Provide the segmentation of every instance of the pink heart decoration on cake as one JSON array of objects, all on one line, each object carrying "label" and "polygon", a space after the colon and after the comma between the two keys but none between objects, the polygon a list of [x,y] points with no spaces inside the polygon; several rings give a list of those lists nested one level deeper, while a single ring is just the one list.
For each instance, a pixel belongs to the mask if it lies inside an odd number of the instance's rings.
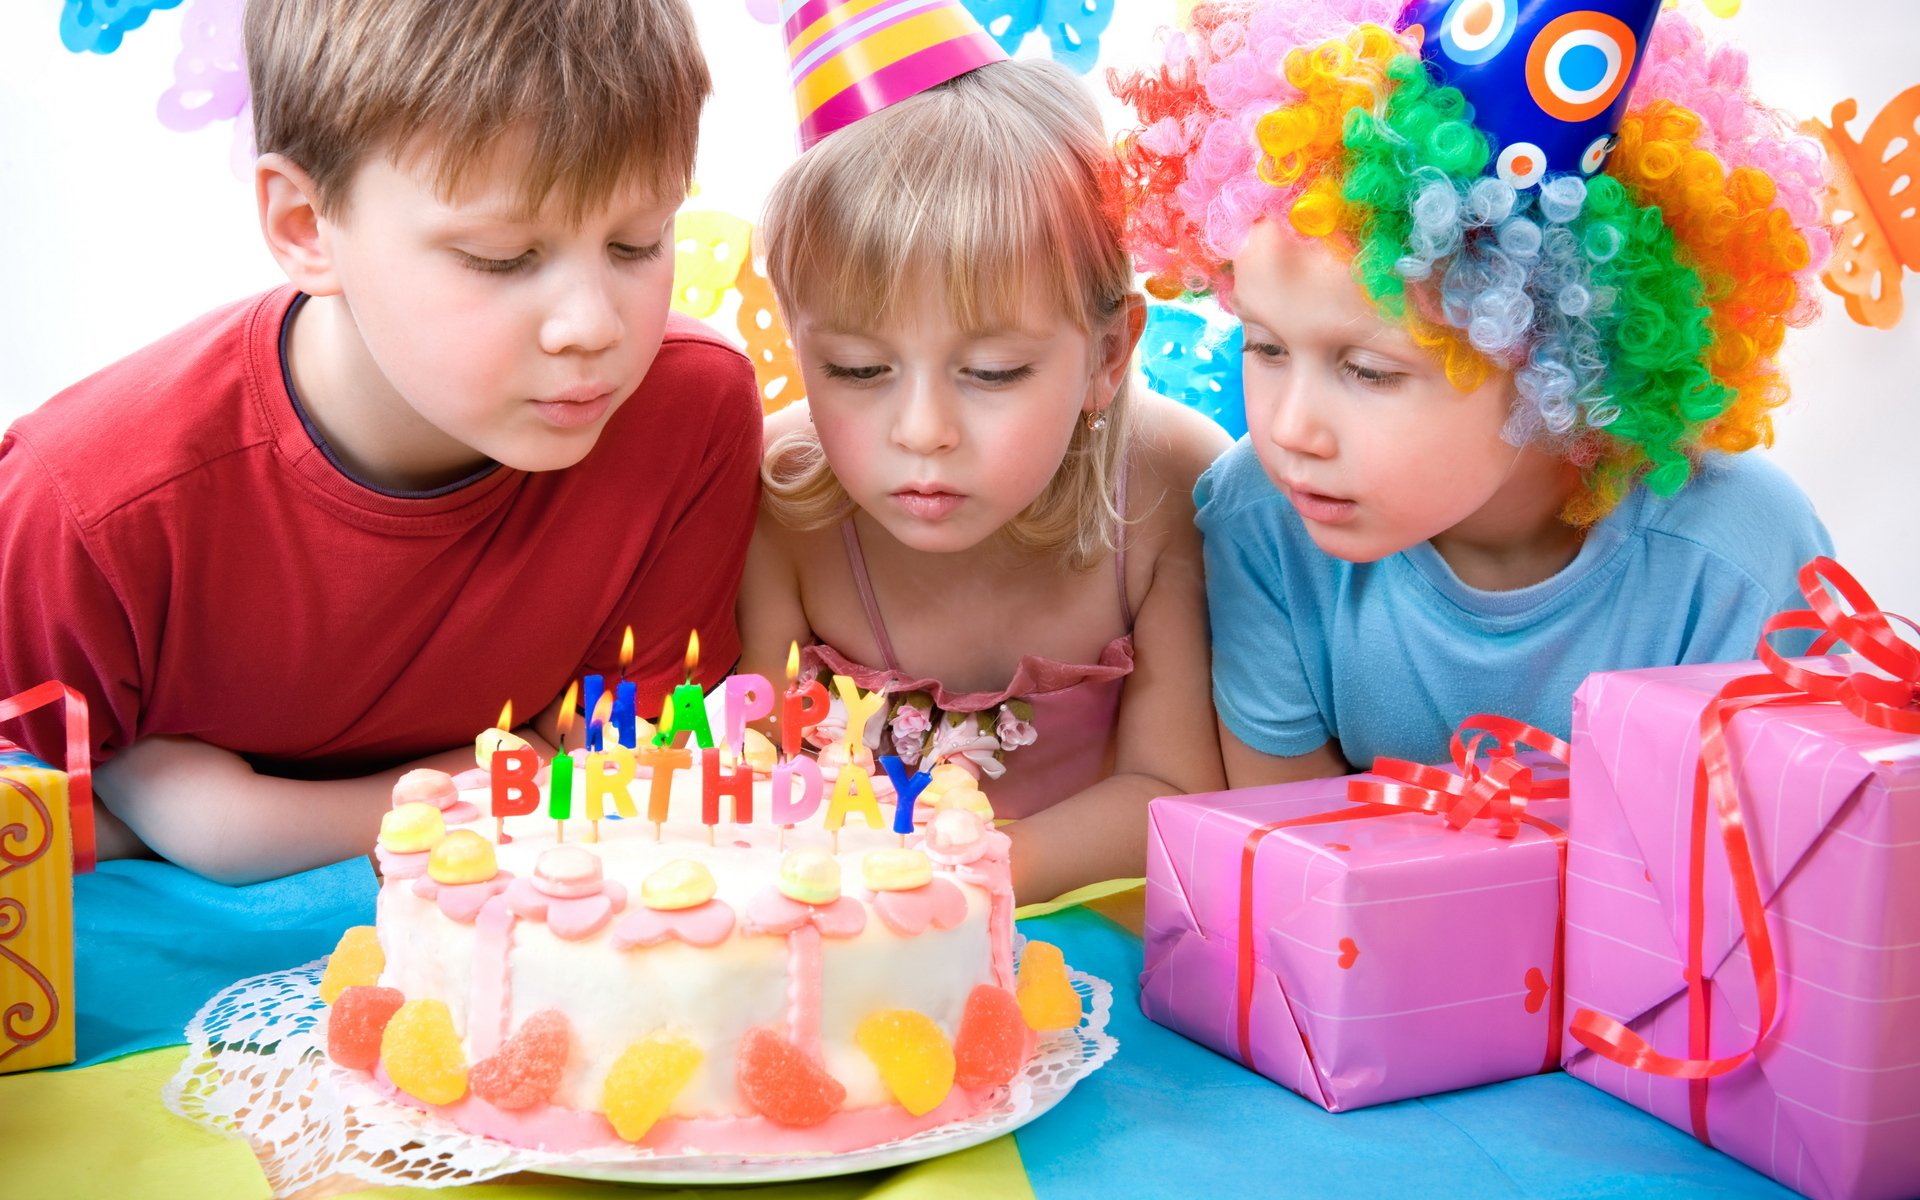
[{"label": "pink heart decoration on cake", "polygon": [[969,909],[965,894],[949,880],[937,878],[920,887],[904,891],[880,892],[872,896],[871,903],[885,925],[902,936],[916,936],[930,925],[938,929],[950,929],[963,922]]},{"label": "pink heart decoration on cake", "polygon": [[507,904],[520,917],[531,920],[544,921],[555,936],[568,940],[580,940],[596,932],[625,907],[626,893],[624,886],[614,881],[604,881],[599,892],[577,897],[553,897],[539,890],[530,879],[516,878],[509,884],[505,894]]},{"label": "pink heart decoration on cake", "polygon": [[841,938],[856,936],[863,931],[866,921],[865,906],[858,900],[843,895],[828,904],[816,906],[793,900],[774,888],[767,888],[749,902],[742,928],[744,934],[787,934],[811,922],[823,936]]},{"label": "pink heart decoration on cake", "polygon": [[488,900],[505,889],[514,877],[510,872],[502,871],[490,879],[471,884],[442,884],[425,875],[413,880],[413,891],[420,897],[436,901],[442,912],[450,919],[463,924],[472,924]]},{"label": "pink heart decoration on cake", "polygon": [[732,932],[736,919],[732,907],[721,900],[712,900],[685,909],[673,910],[635,909],[616,925],[613,932],[614,945],[622,949],[656,945],[675,938],[690,945],[709,947],[724,941]]}]

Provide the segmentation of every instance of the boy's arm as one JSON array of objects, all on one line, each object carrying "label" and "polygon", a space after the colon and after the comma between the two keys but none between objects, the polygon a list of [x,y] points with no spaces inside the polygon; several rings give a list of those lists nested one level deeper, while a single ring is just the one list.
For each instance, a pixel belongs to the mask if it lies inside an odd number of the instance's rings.
[{"label": "boy's arm", "polygon": [[[458,774],[474,765],[472,746],[462,746],[367,777],[320,781],[288,779],[259,774],[238,754],[186,737],[153,737],[139,741],[96,771],[97,797],[135,835],[160,856],[221,883],[244,884],[282,876],[371,853],[383,814],[390,809],[393,784],[409,769],[430,768]],[[534,728],[518,729],[544,759],[552,747]]]},{"label": "boy's arm", "polygon": [[1289,783],[1310,779],[1338,777],[1352,772],[1334,742],[1330,741],[1311,751],[1295,756],[1270,755],[1247,746],[1222,722],[1219,728],[1220,743],[1229,787],[1238,788]]}]

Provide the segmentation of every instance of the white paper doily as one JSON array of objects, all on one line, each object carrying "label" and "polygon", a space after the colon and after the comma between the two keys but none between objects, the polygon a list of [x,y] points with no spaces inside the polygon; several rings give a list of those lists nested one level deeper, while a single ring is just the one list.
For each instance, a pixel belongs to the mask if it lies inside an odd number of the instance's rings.
[{"label": "white paper doily", "polygon": [[1113,997],[1108,983],[1080,972],[1069,973],[1086,1014],[1078,1028],[1047,1035],[999,1104],[967,1120],[852,1153],[813,1156],[665,1155],[620,1146],[567,1155],[524,1149],[460,1130],[448,1122],[393,1100],[358,1075],[335,1066],[325,1055],[326,1008],[317,995],[324,961],[243,980],[211,997],[187,1027],[188,1054],[163,1094],[172,1112],[250,1143],[276,1196],[292,1195],[342,1172],[375,1185],[444,1187],[475,1183],[521,1171],[651,1183],[761,1183],[873,1170],[951,1153],[1008,1133],[1050,1109],[1080,1080],[1114,1056],[1118,1041],[1106,1032]]}]

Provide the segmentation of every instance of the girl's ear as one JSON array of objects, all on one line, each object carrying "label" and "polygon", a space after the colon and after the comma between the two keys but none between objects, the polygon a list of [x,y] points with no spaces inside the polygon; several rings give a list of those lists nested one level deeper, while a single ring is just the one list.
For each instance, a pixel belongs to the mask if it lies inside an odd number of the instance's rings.
[{"label": "girl's ear", "polygon": [[1111,404],[1132,369],[1134,351],[1143,332],[1146,313],[1144,298],[1138,292],[1129,292],[1123,298],[1118,310],[1100,335],[1093,384],[1084,410],[1090,412],[1104,410]]},{"label": "girl's ear", "polygon": [[272,153],[261,156],[255,164],[256,201],[262,232],[270,252],[293,284],[313,297],[336,294],[341,290],[331,252],[330,224],[320,215],[314,183],[305,170],[284,155]]}]

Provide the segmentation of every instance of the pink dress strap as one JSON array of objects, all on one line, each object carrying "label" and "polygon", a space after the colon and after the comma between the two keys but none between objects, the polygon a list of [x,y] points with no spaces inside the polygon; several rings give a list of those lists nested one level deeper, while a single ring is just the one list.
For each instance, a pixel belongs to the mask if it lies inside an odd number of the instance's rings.
[{"label": "pink dress strap", "polygon": [[897,673],[900,668],[882,617],[865,562],[859,535],[851,514],[842,522],[841,531],[852,577],[871,631],[881,652],[886,670]]}]

